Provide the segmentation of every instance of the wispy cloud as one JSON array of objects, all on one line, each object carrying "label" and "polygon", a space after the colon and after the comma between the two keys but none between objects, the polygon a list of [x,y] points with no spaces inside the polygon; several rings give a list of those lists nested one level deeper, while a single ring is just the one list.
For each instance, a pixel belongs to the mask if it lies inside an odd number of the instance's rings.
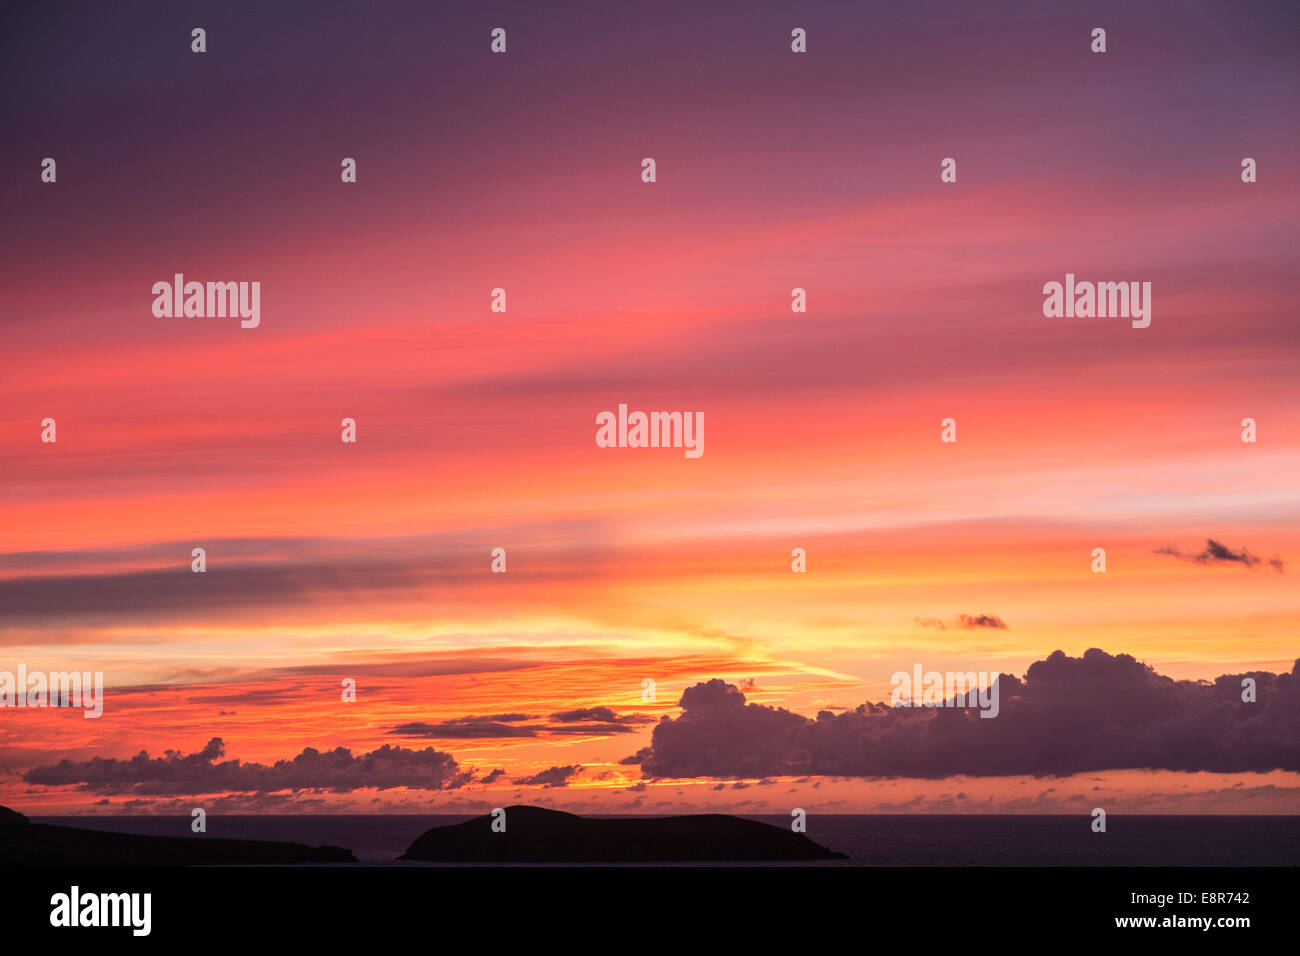
[{"label": "wispy cloud", "polygon": [[1280,557],[1260,558],[1244,547],[1235,551],[1215,539],[1207,538],[1205,547],[1197,552],[1186,552],[1172,546],[1165,546],[1154,549],[1153,553],[1170,556],[1186,561],[1202,565],[1227,565],[1236,564],[1251,568],[1266,564],[1280,573],[1284,573],[1284,563]]}]

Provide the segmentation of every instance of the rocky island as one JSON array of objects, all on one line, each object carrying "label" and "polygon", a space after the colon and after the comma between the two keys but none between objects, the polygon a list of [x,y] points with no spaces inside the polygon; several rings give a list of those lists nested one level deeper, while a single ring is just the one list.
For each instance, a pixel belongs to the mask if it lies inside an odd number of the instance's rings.
[{"label": "rocky island", "polygon": [[765,823],[719,814],[650,818],[586,818],[564,812],[528,806],[512,806],[504,809],[504,832],[492,828],[500,812],[453,825],[432,828],[415,840],[399,860],[495,864],[537,863],[791,862],[848,859],[843,855],[816,844],[805,835]]}]

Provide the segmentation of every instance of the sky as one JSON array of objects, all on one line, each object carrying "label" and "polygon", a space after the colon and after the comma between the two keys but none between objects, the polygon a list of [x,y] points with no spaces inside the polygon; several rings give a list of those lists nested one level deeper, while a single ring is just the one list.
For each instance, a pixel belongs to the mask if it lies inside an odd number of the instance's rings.
[{"label": "sky", "polygon": [[[104,672],[104,716],[67,709],[0,709],[0,803],[31,813],[175,812],[195,805],[246,812],[483,812],[508,800],[595,812],[1020,812],[1293,813],[1300,809],[1300,589],[1300,392],[1296,252],[1300,173],[1294,4],[985,4],[442,4],[380,2],[282,7],[248,3],[5,7],[0,64],[0,670]],[[894,673],[922,669],[1003,674],[1000,717],[926,709],[886,713]],[[1044,283],[1082,280],[1151,282],[1151,323],[1044,317]],[[702,412],[705,450],[598,447],[596,415],[619,407]],[[152,285],[178,273],[197,281],[260,281],[261,321],[154,315]],[[1240,701],[1242,676],[1257,680],[1259,700]],[[492,28],[507,30],[507,52],[490,52]],[[807,30],[807,53],[791,52],[792,28]],[[1107,29],[1107,52],[1090,52],[1094,27]]]}]

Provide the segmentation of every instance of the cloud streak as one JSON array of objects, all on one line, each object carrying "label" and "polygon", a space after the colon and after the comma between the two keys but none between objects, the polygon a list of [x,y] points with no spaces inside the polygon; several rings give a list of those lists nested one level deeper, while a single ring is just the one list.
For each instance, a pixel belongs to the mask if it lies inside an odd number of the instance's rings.
[{"label": "cloud streak", "polygon": [[521,721],[536,720],[533,716],[522,714],[503,714],[480,717],[461,717],[435,723],[421,722],[410,722],[398,725],[388,732],[393,735],[408,737],[455,739],[532,738],[542,736],[594,736],[633,733],[641,725],[653,722],[653,718],[643,715],[618,715],[610,707],[598,706],[555,713],[549,718],[556,723],[519,725]]},{"label": "cloud streak", "polygon": [[557,788],[567,786],[570,779],[584,770],[581,766],[573,765],[552,767],[546,770],[512,781],[517,785],[528,785],[541,786],[545,788]]},{"label": "cloud streak", "polygon": [[1248,548],[1242,547],[1239,551],[1235,551],[1215,539],[1207,538],[1205,547],[1200,552],[1185,552],[1172,546],[1165,546],[1155,549],[1153,553],[1175,557],[1181,560],[1206,566],[1238,564],[1252,569],[1265,563],[1279,573],[1284,573],[1284,563],[1280,557],[1261,558],[1250,552]]},{"label": "cloud streak", "polygon": [[[973,615],[962,613],[955,618],[952,626],[966,630],[984,628],[1008,630],[1008,626],[999,616],[988,614]],[[947,630],[949,625],[939,618],[935,617],[918,617],[913,619],[917,626],[927,629]]]}]

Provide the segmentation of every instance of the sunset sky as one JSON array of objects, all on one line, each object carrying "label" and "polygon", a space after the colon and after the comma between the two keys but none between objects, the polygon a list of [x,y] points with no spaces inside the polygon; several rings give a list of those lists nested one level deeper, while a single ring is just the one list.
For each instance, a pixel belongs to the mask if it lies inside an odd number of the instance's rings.
[{"label": "sunset sky", "polygon": [[[1280,677],[1261,746],[1233,763],[1177,763],[1209,725],[1172,718],[1168,761],[1156,741],[1105,766],[959,772],[937,757],[930,773],[712,772],[658,778],[634,761],[661,718],[702,729],[701,754],[737,745],[745,718],[690,723],[682,693],[716,678],[740,688],[748,702],[813,719],[888,700],[896,670],[988,671],[1021,677],[1053,653],[1129,655],[1176,682],[1294,669],[1300,613],[1299,91],[1294,4],[1082,3],[1050,13],[1026,4],[488,4],[323,4],[306,16],[266,4],[78,4],[0,14],[0,288],[0,670],[103,671],[108,689],[101,720],[74,710],[0,709],[0,803],[23,811],[480,812],[509,800],[598,812],[1054,812],[1296,813],[1300,806],[1300,680]],[[596,414],[619,407],[703,411],[705,452],[596,447]],[[1042,286],[1065,277],[1152,283],[1152,321],[1044,318]],[[178,273],[197,281],[260,281],[262,322],[153,316],[151,286]],[[343,747],[357,758],[386,747],[451,756],[382,756],[270,792],[211,777],[204,763],[266,764]],[[178,753],[156,779],[118,764],[140,754]],[[1015,706],[996,732],[1018,748]],[[488,51],[495,26],[509,31],[506,55]],[[207,53],[190,53],[192,27],[207,29]],[[957,183],[939,182],[942,158],[957,159]],[[808,53],[790,52],[794,26],[808,30]],[[807,289],[808,313],[791,313],[792,288]],[[1107,28],[1108,52],[1089,52],[1095,26]],[[342,158],[357,159],[357,183],[340,182]],[[191,573],[192,548],[206,548],[208,572]],[[57,159],[57,182],[40,182],[42,158]],[[1258,182],[1241,182],[1242,158],[1258,161]],[[357,443],[339,441],[343,418],[357,420]],[[806,549],[807,573],[791,573],[791,549]],[[495,287],[507,290],[508,312],[489,311]],[[642,157],[656,159],[657,182],[641,182]],[[57,420],[57,443],[40,441],[45,417]],[[496,547],[508,552],[507,573],[489,570]],[[1107,573],[1092,573],[1093,548],[1106,549]],[[341,701],[342,679],[357,680],[357,702]]]}]

